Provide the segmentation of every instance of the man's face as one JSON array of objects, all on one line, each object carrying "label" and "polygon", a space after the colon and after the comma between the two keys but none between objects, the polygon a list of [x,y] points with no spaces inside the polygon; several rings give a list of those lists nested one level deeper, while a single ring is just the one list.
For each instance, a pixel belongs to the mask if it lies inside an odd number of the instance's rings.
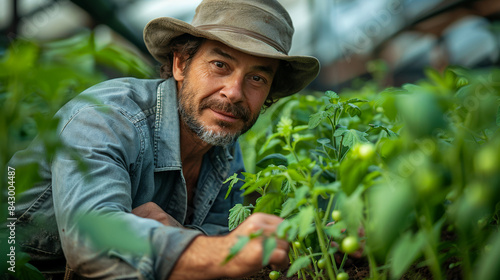
[{"label": "man's face", "polygon": [[178,81],[179,97],[179,109],[182,121],[197,135],[205,142],[212,145],[226,145],[231,143],[253,126],[259,116],[260,110],[269,93],[275,72],[278,66],[278,60],[253,56],[238,51],[218,42],[207,40],[200,47],[198,51],[192,59],[184,72],[187,63],[176,54],[174,56],[174,78]]}]

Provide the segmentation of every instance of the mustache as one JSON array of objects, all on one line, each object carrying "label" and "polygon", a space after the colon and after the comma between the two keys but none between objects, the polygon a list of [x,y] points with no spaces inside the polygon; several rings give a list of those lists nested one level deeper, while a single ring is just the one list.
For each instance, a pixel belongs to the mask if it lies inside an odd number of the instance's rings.
[{"label": "mustache", "polygon": [[250,110],[247,108],[239,104],[235,104],[228,102],[222,102],[212,98],[209,99],[205,99],[201,101],[200,106],[200,110],[208,108],[218,111],[224,112],[232,115],[243,120],[246,123],[250,118]]}]

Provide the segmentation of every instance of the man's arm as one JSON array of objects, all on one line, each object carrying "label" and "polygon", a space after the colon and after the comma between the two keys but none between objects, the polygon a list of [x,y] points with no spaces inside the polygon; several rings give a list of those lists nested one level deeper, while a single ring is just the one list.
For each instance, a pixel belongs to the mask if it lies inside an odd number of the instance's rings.
[{"label": "man's arm", "polygon": [[[66,123],[62,124],[61,139],[66,143],[67,149],[55,156],[52,163],[52,191],[55,214],[62,246],[69,266],[78,274],[88,278],[115,279],[120,278],[157,279],[168,278],[177,260],[185,249],[200,232],[176,227],[166,227],[156,220],[144,219],[132,214],[132,194],[138,191],[133,189],[130,172],[135,167],[142,150],[142,144],[149,141],[140,138],[142,134],[129,119],[116,108],[111,106],[88,106],[74,113]],[[80,161],[86,165],[87,170],[82,173]],[[80,155],[80,160],[75,159],[74,154]]]},{"label": "man's arm", "polygon": [[[247,218],[244,222],[228,235],[217,237],[197,236],[183,253],[174,267],[170,279],[210,279],[222,277],[242,277],[256,272],[262,268],[262,238],[257,238],[252,240],[230,261],[226,264],[222,264],[224,260],[229,253],[230,248],[235,244],[240,236],[248,236],[252,233],[262,230],[264,235],[268,236],[275,232],[278,226],[283,220],[277,216],[260,213],[256,213]],[[288,256],[289,244],[284,240],[278,240],[276,249],[274,250],[270,259],[270,264],[279,267],[284,267],[288,265],[289,261]]]},{"label": "man's arm", "polygon": [[[235,244],[239,236],[247,236],[260,230],[263,230],[264,235],[269,235],[276,231],[277,227],[283,220],[277,216],[260,213],[257,213],[252,215],[233,231],[229,235],[216,237],[200,236],[196,237],[186,249],[178,260],[173,270],[169,279],[210,279],[224,277],[240,277],[251,274],[262,268],[262,239],[258,238],[251,241],[230,261],[226,264],[222,265],[223,261],[229,253],[230,248]],[[141,217],[157,220],[165,225],[183,227],[179,223],[154,203],[150,202],[135,208],[132,213]],[[277,247],[274,251],[269,264],[281,267],[288,265],[288,251],[289,247],[287,242],[283,240],[278,240]]]}]

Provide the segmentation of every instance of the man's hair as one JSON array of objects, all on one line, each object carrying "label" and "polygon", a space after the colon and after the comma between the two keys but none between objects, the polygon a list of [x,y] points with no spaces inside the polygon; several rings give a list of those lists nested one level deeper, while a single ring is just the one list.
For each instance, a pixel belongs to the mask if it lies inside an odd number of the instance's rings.
[{"label": "man's hair", "polygon": [[[167,79],[173,77],[173,56],[174,52],[181,54],[181,57],[186,57],[186,67],[184,71],[188,69],[192,58],[193,58],[202,44],[207,39],[187,34],[183,34],[171,40],[169,47],[171,51],[168,55],[168,61],[160,66],[160,77],[163,79]],[[273,79],[269,95],[265,101],[263,107],[264,109],[269,107],[278,101],[278,98],[273,97],[271,94],[279,89],[283,89],[287,87],[285,69],[291,65],[288,62],[280,60],[278,68]]]}]

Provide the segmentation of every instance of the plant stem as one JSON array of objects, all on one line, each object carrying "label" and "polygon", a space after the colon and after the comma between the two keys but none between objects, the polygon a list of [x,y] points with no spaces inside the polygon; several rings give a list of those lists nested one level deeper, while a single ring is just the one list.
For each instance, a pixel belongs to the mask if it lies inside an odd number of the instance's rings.
[{"label": "plant stem", "polygon": [[339,147],[338,154],[338,160],[340,163],[341,159],[342,148],[344,137],[344,136],[342,135]]},{"label": "plant stem", "polygon": [[435,280],[442,280],[442,274],[440,264],[438,257],[437,246],[434,234],[434,230],[431,221],[431,216],[427,207],[424,207],[423,210],[424,221],[420,221],[421,226],[423,227],[424,233],[426,236],[425,240],[427,241],[426,246],[424,251],[427,259],[430,261],[429,267],[432,273]]},{"label": "plant stem", "polygon": [[[328,255],[327,247],[325,243],[325,238],[322,227],[321,220],[318,215],[317,213],[314,214],[316,229],[320,245],[320,247],[327,264],[332,264],[336,272],[337,270],[336,266],[335,261],[331,259],[329,253]],[[330,280],[335,280],[335,277],[336,273],[332,270],[332,266],[328,265],[326,265],[327,272]],[[316,205],[314,206],[317,206],[317,201],[314,201]]]},{"label": "plant stem", "polygon": [[317,264],[313,256],[313,252],[312,252],[311,248],[308,248],[308,250],[310,254],[309,256],[311,259],[312,264],[313,264],[315,275],[313,275],[313,279],[317,279],[317,277],[315,277],[320,275],[320,273],[318,269]]},{"label": "plant stem", "polygon": [[330,215],[331,208],[333,204],[334,197],[333,193],[330,197],[325,214],[323,218],[322,224],[323,226],[326,225],[327,222]]},{"label": "plant stem", "polygon": [[370,251],[368,245],[365,250],[366,250],[367,254],[368,261],[369,263],[370,279],[380,279],[379,274],[377,269],[377,265],[373,255]]},{"label": "plant stem", "polygon": [[333,147],[336,148],[336,139],[334,135],[336,130],[336,126],[334,122],[331,118],[328,118],[332,126],[332,137],[331,135],[332,139]]},{"label": "plant stem", "polygon": [[342,269],[345,262],[347,258],[348,254],[346,253],[345,252],[341,263],[338,269],[340,270]]}]

